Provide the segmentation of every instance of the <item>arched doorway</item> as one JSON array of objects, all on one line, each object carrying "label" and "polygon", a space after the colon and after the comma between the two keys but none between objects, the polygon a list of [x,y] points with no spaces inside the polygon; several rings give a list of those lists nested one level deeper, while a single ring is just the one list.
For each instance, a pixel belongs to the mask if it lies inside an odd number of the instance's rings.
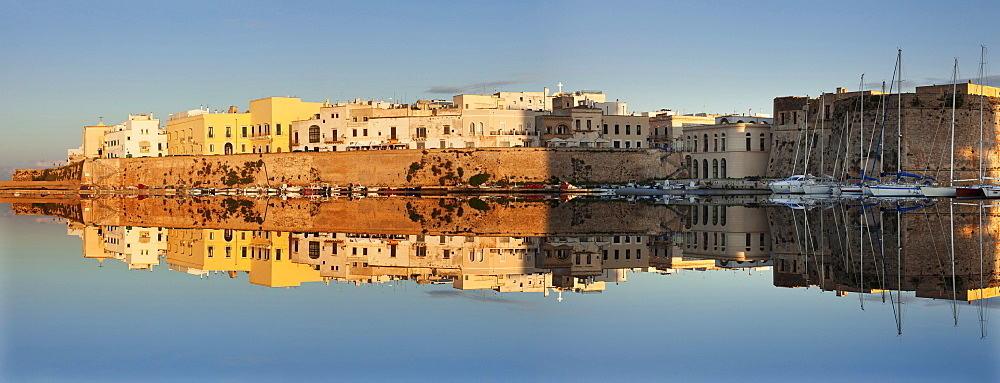
[{"label": "arched doorway", "polygon": [[232,143],[226,143],[224,147],[224,154],[229,155],[234,154],[234,148]]}]

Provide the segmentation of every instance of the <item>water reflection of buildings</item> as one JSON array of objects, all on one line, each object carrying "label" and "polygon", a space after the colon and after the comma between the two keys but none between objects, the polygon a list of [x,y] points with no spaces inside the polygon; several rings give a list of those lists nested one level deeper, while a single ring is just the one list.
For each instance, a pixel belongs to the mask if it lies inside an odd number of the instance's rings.
[{"label": "water reflection of buildings", "polygon": [[[996,214],[978,214],[976,206],[958,205],[953,215],[947,203],[904,206],[884,204],[867,206],[864,210],[857,206],[847,208],[843,205],[833,205],[823,209],[797,210],[782,208],[770,209],[771,234],[775,237],[773,285],[780,287],[818,287],[842,296],[852,292],[865,294],[892,291],[913,291],[917,297],[969,301],[1000,296],[1000,262],[997,257],[998,222]],[[955,243],[951,243],[949,231],[954,223]]]},{"label": "water reflection of buildings", "polygon": [[735,267],[746,268],[768,266],[763,262],[727,265],[728,260],[705,258],[689,259],[674,240],[679,235],[601,235],[578,237],[531,237],[378,234],[368,233],[300,233],[212,229],[167,229],[108,226],[102,227],[71,224],[71,233],[82,237],[84,257],[99,259],[115,258],[127,263],[130,269],[150,269],[165,259],[169,269],[203,277],[221,274],[234,278],[246,273],[250,283],[270,287],[292,287],[308,282],[344,282],[364,284],[411,280],[419,284],[450,284],[458,290],[493,290],[501,292],[570,292],[587,293],[604,291],[609,283],[626,282],[629,272],[654,272],[670,274],[680,270],[720,270]]},{"label": "water reflection of buildings", "polygon": [[154,266],[159,264],[159,258],[167,253],[167,230],[160,228],[146,228],[119,226],[86,226],[72,221],[68,227],[68,234],[80,236],[83,242],[82,251],[85,258],[91,258],[103,263],[105,259],[116,259],[125,263],[129,270],[152,270]]}]

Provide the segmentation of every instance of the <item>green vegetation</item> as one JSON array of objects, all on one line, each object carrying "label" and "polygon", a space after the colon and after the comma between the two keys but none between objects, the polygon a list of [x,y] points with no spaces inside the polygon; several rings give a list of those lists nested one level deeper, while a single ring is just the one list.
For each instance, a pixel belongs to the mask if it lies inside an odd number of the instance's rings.
[{"label": "green vegetation", "polygon": [[480,173],[469,178],[468,183],[471,186],[477,186],[481,185],[487,181],[490,177],[490,175],[485,173]]},{"label": "green vegetation", "polygon": [[482,211],[486,211],[490,210],[490,208],[488,204],[484,201],[478,198],[472,198],[467,201],[470,207],[474,208],[474,209]]}]

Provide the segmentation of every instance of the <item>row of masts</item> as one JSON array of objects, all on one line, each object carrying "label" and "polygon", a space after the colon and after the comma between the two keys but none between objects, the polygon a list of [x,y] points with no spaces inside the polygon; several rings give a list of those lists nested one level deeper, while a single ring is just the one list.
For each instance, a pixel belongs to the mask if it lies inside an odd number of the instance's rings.
[{"label": "row of masts", "polygon": [[[870,138],[865,148],[865,119],[866,93],[863,73],[861,77],[858,107],[859,112],[857,177],[849,177],[851,145],[844,145],[852,134],[850,112],[845,119],[845,126],[832,171],[833,175],[826,174],[825,141],[826,99],[825,94],[820,96],[819,129],[823,133],[814,138],[809,129],[809,115],[811,111],[807,95],[806,100],[806,116],[803,120],[804,128],[799,131],[792,167],[793,176],[770,184],[774,193],[851,195],[855,194],[882,197],[975,197],[1000,198],[1000,185],[995,185],[985,171],[985,93],[980,91],[980,129],[978,178],[956,181],[955,172],[955,131],[957,123],[958,59],[954,60],[952,79],[949,159],[949,177],[947,186],[939,186],[933,178],[905,172],[903,168],[902,70],[902,50],[898,50],[897,57],[887,96],[878,98],[876,124],[872,125]],[[895,89],[897,130],[895,172],[886,173],[883,157],[887,119],[893,91]],[[812,148],[817,142],[821,144],[819,150],[820,160],[818,177],[809,173]],[[981,45],[981,57],[979,69],[979,84],[983,84],[986,77],[986,47]],[[803,174],[797,174],[800,144],[803,148]],[[956,182],[976,181],[974,185],[963,187],[956,186]],[[840,147],[847,149],[841,162]]]}]

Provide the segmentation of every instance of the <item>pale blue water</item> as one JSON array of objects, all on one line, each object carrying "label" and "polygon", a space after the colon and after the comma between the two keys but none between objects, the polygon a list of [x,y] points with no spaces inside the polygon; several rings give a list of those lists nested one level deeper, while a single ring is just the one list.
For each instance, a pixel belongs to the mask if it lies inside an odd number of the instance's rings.
[{"label": "pale blue water", "polygon": [[445,381],[489,380],[678,381],[999,381],[1000,357],[997,298],[988,299],[989,308],[960,301],[956,327],[951,301],[916,298],[912,292],[903,292],[903,335],[898,335],[893,305],[880,294],[838,296],[818,288],[775,288],[772,270],[683,270],[667,276],[652,272],[626,272],[626,282],[609,282],[603,292],[553,294],[457,290],[449,284],[418,285],[412,281],[394,281],[380,284],[306,283],[294,288],[270,288],[250,284],[243,272],[235,279],[216,273],[205,278],[168,269],[164,261],[152,271],[129,271],[124,263],[111,259],[100,263],[82,257],[80,237],[66,235],[66,224],[36,222],[36,216],[12,216],[9,204],[0,205],[0,376],[6,381],[190,381],[390,380]]}]

